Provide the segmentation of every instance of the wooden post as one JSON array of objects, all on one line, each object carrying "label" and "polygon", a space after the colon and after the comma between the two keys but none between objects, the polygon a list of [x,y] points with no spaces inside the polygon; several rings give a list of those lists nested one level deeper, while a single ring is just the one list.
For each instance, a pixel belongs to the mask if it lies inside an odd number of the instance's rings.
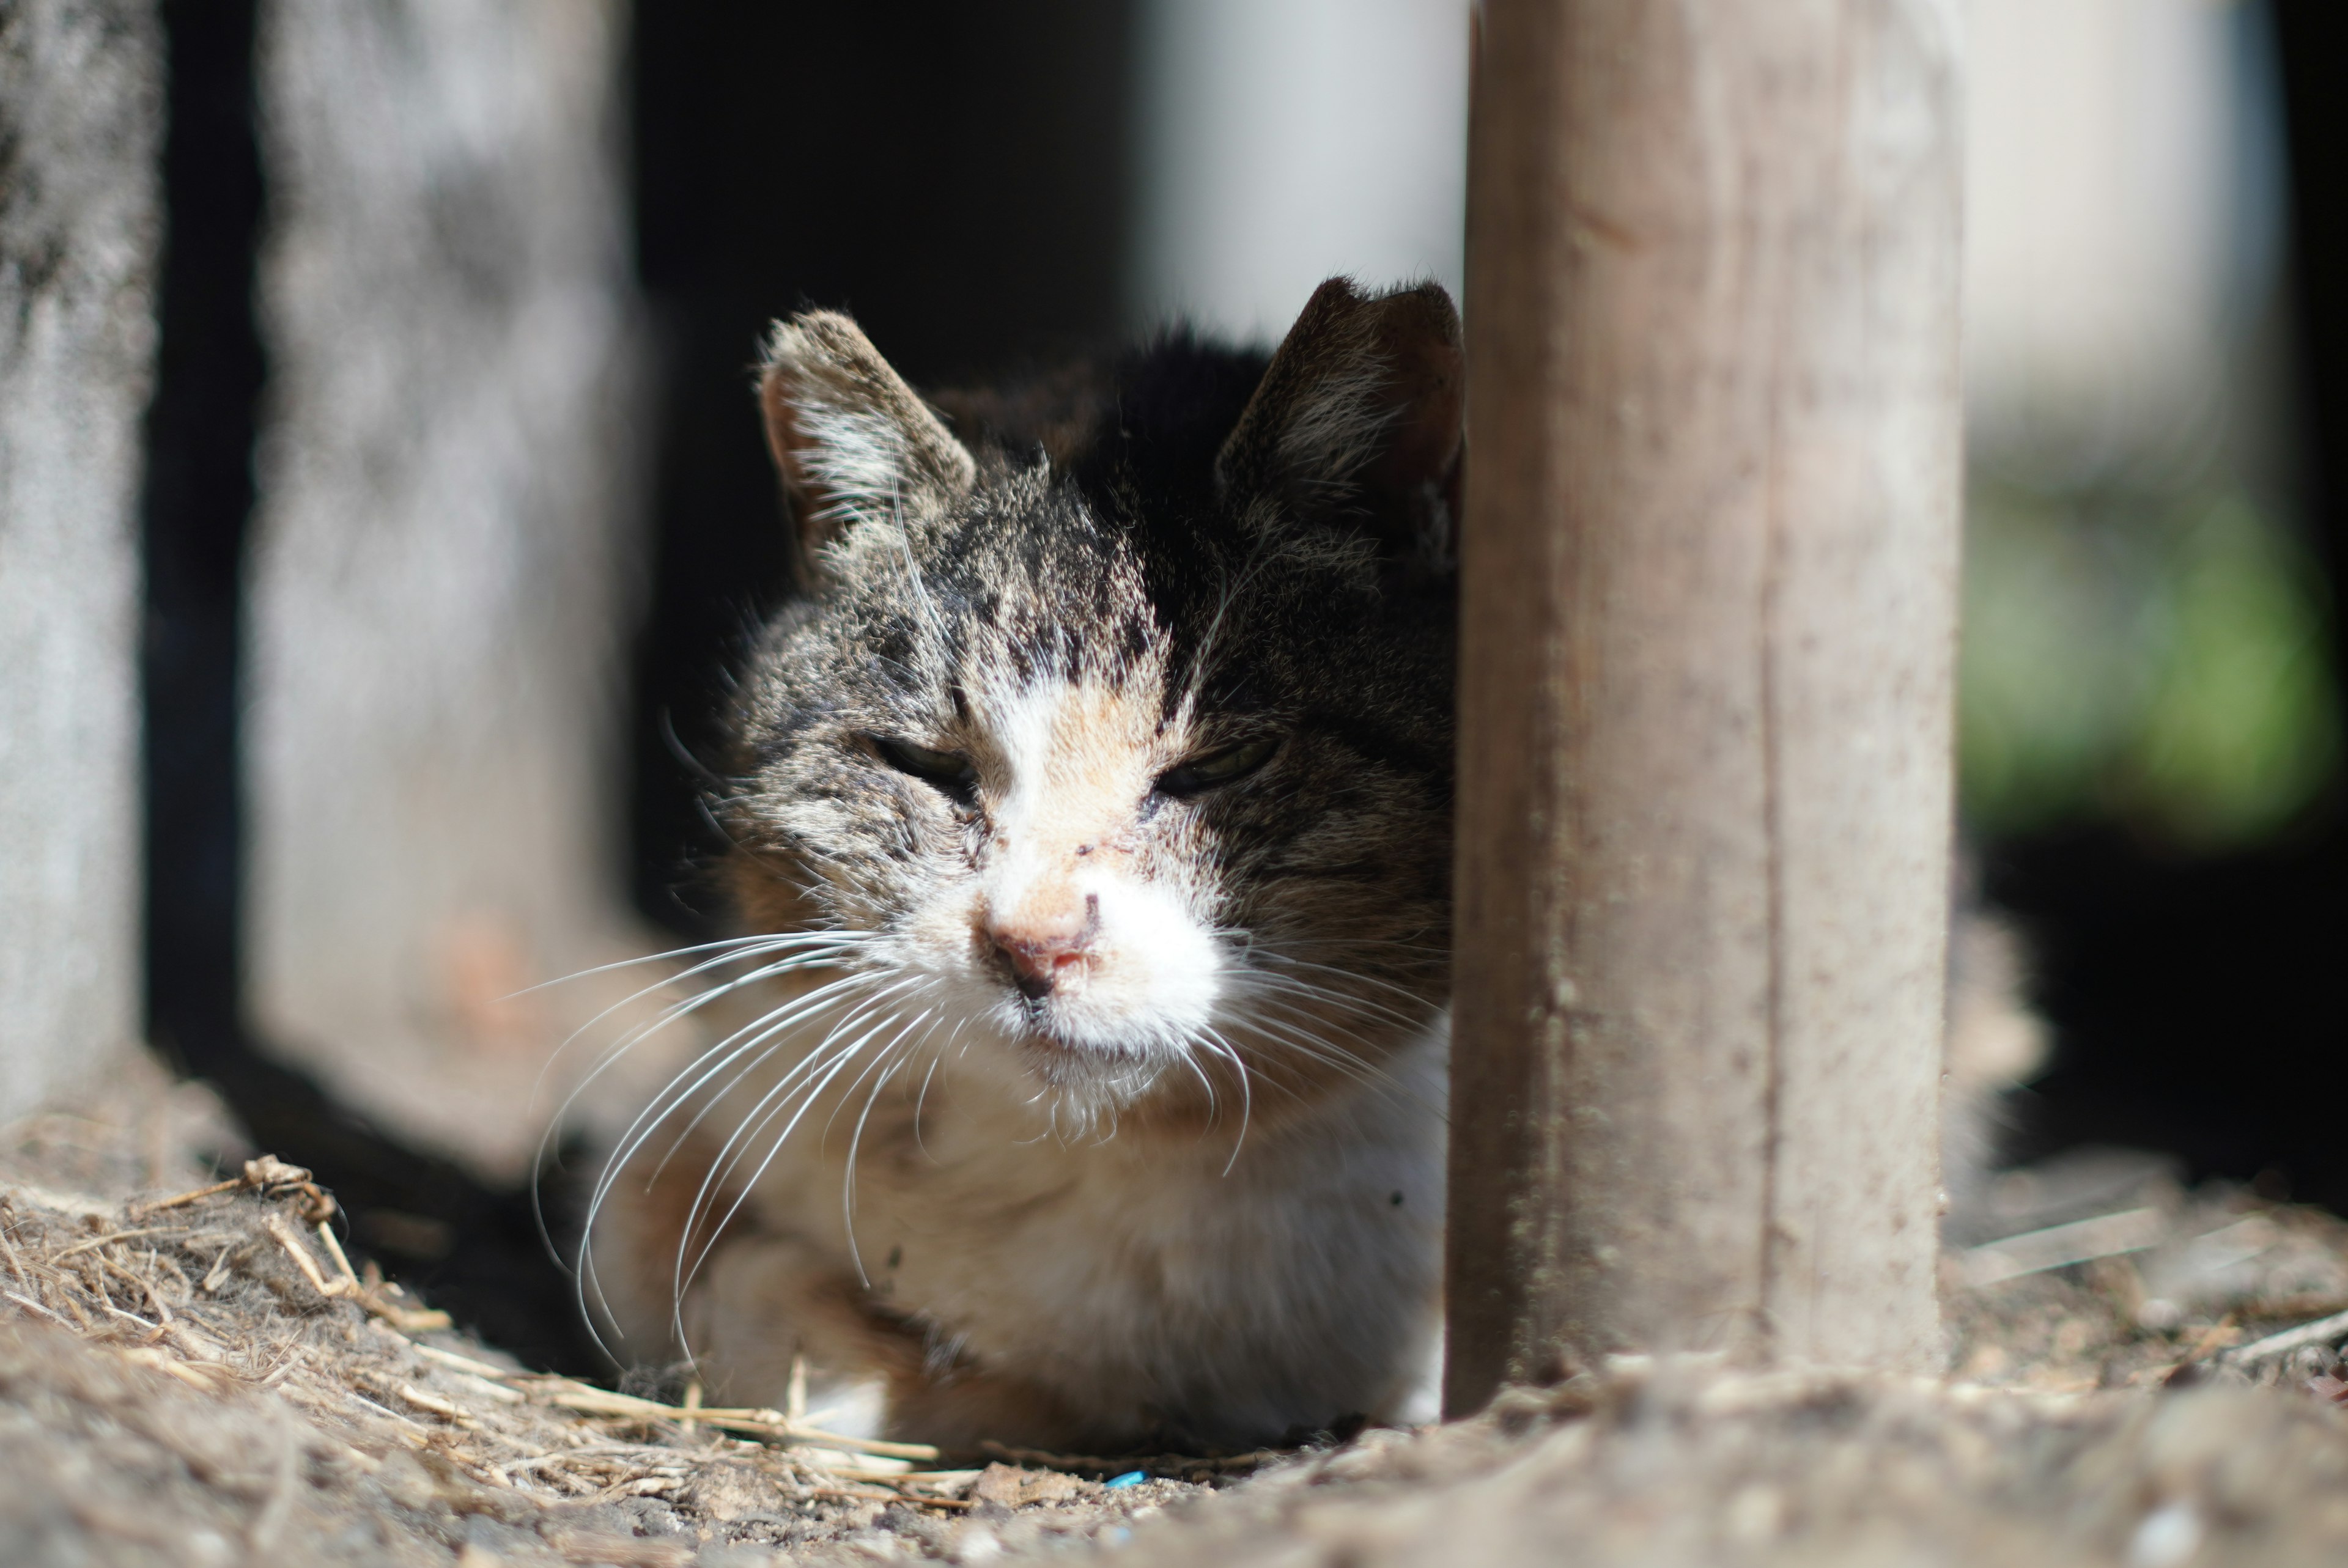
[{"label": "wooden post", "polygon": [[136,518],[141,463],[139,436],[152,374],[161,97],[160,30],[151,0],[0,0],[0,1122],[121,1071],[139,1035],[138,567]]},{"label": "wooden post", "polygon": [[1936,1107],[1948,896],[1951,710],[1959,485],[1959,23],[1955,0],[1487,0],[1472,125],[1468,301],[1471,466],[1463,533],[1463,663],[1447,1409],[1464,1414],[1506,1380],[1545,1379],[1612,1352],[1718,1348],[1747,1359],[1936,1368]]}]

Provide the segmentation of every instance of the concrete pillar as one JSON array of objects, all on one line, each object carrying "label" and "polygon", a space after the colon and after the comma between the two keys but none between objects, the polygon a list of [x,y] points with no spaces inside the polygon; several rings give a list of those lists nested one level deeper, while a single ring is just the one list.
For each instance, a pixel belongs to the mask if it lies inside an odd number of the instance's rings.
[{"label": "concrete pillar", "polygon": [[389,0],[365,5],[264,3],[259,77],[271,224],[263,261],[262,312],[271,365],[251,564],[249,994],[256,1030],[389,1128],[506,1174],[526,1161],[548,1108],[530,1090],[588,992],[510,993],[632,949],[622,899],[620,661],[633,622],[640,390],[627,253],[619,67],[624,9],[614,0]]},{"label": "concrete pillar", "polygon": [[0,0],[0,1122],[88,1082],[128,1060],[139,1032],[138,572],[136,554],[142,422],[152,373],[161,97],[160,32],[150,0]]}]

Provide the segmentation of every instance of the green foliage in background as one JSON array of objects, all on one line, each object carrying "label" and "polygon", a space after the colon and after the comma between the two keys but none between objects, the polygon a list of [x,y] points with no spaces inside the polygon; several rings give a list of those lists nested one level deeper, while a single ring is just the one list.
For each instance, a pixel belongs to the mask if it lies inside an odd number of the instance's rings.
[{"label": "green foliage in background", "polygon": [[2059,494],[1975,475],[1969,511],[1959,710],[1960,791],[1969,823],[1988,835],[2023,832],[2089,817],[2116,819],[2186,847],[2218,849],[2253,842],[2290,822],[2331,787],[2342,762],[2340,712],[2327,655],[2321,579],[2290,534],[2235,487],[2171,494],[2106,486]]}]

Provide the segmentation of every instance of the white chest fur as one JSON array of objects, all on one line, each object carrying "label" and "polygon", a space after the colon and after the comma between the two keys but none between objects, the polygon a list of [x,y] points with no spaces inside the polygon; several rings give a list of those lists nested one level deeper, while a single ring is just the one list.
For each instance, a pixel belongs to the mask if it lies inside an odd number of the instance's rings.
[{"label": "white chest fur", "polygon": [[[745,1193],[738,1216],[688,1293],[690,1348],[728,1401],[780,1402],[791,1357],[804,1351],[833,1391],[884,1367],[859,1367],[858,1337],[818,1322],[847,1296],[918,1339],[927,1376],[974,1389],[1005,1378],[1060,1412],[1057,1424],[1106,1436],[1176,1432],[1197,1441],[1246,1444],[1359,1414],[1385,1419],[1416,1414],[1437,1330],[1443,1192],[1443,1040],[1438,1034],[1401,1053],[1375,1084],[1351,1085],[1309,1106],[1251,1114],[1242,1136],[1239,1106],[1201,1133],[1100,1128],[1064,1139],[1031,1090],[946,1061],[923,1087],[841,1090],[805,1118]],[[639,1216],[615,1215],[637,1264],[660,1245]],[[623,1327],[666,1291],[619,1290]],[[607,1277],[628,1262],[599,1244]],[[717,1106],[705,1125],[729,1128],[731,1105]]]}]

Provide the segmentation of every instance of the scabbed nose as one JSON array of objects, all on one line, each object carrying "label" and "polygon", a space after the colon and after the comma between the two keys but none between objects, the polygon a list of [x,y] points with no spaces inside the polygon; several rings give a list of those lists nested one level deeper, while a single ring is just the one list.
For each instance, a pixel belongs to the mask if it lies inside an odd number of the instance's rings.
[{"label": "scabbed nose", "polygon": [[1027,903],[1006,918],[989,921],[985,935],[1010,967],[1015,989],[1031,1000],[1045,998],[1080,967],[1098,928],[1098,896],[1087,894],[1079,903],[1072,899],[1043,905]]}]

